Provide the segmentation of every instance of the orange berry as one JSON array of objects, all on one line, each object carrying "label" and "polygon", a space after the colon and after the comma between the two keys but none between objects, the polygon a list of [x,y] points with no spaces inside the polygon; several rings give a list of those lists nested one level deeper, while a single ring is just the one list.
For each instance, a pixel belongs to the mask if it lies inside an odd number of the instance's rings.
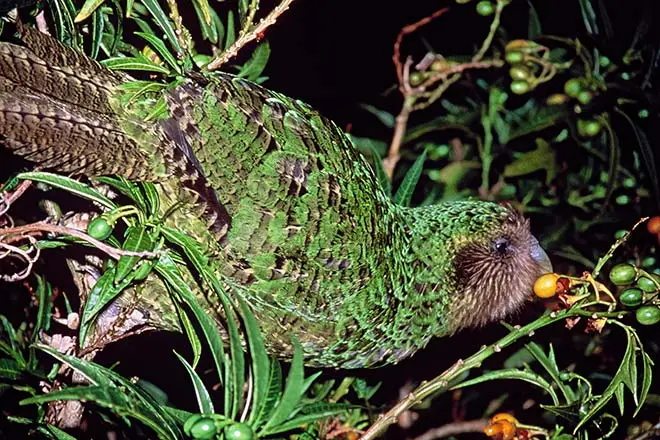
[{"label": "orange berry", "polygon": [[518,420],[515,417],[508,413],[497,413],[490,419],[491,423],[494,423],[502,421],[506,421],[514,425],[518,424]]},{"label": "orange berry", "polygon": [[660,234],[660,216],[653,216],[647,223],[647,230],[652,234]]},{"label": "orange berry", "polygon": [[555,273],[547,273],[538,278],[535,282],[533,286],[533,290],[535,295],[541,298],[549,298],[555,295],[557,291],[557,282],[560,276]]},{"label": "orange berry", "polygon": [[484,433],[490,437],[499,440],[512,440],[515,436],[516,431],[516,427],[512,423],[507,420],[502,420],[497,422],[496,422],[489,425],[484,429]]},{"label": "orange berry", "polygon": [[486,426],[486,428],[484,428],[484,432],[487,436],[491,437],[495,437],[501,435],[502,433],[503,428],[502,423],[497,423]]}]

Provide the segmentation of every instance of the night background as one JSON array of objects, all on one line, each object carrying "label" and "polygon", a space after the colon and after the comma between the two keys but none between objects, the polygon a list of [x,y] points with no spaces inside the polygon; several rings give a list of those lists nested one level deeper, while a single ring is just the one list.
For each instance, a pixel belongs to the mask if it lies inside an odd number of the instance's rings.
[{"label": "night background", "polygon": [[[494,440],[625,438],[632,440],[660,438],[660,388],[644,356],[658,363],[660,310],[657,252],[660,239],[660,200],[658,189],[658,64],[660,60],[660,3],[654,0],[513,0],[504,10],[500,25],[484,58],[502,61],[498,67],[465,70],[436,103],[410,114],[405,141],[391,181],[392,193],[415,174],[411,206],[472,198],[508,203],[522,211],[553,262],[558,296],[535,300],[506,321],[512,325],[539,324],[528,337],[517,338],[512,345],[485,357],[478,367],[449,377],[452,385],[495,370],[509,371],[509,376],[491,376],[469,388],[428,393],[381,435],[388,439],[431,440],[435,438],[486,439],[485,428]],[[355,145],[374,163],[374,153],[385,159],[394,130],[375,115],[395,118],[403,103],[392,58],[393,46],[402,28],[446,7],[445,13],[403,39],[400,55],[413,57],[413,66],[431,51],[457,63],[467,62],[486,38],[494,15],[476,13],[477,2],[433,1],[385,2],[372,0],[296,1],[264,34],[272,53],[257,80],[265,87],[306,102],[355,137]],[[157,438],[153,430],[159,419],[143,408],[111,399],[107,405],[87,405],[80,425],[53,432],[62,408],[46,401],[20,406],[19,400],[42,394],[44,380],[58,389],[77,384],[70,371],[46,377],[55,360],[28,347],[36,340],[37,284],[33,276],[19,282],[0,281],[2,325],[0,359],[0,409],[9,419],[0,421],[0,438],[67,438],[64,431],[76,438]],[[216,436],[191,432],[190,413],[168,413],[182,435],[162,438],[224,438],[358,439],[383,414],[421,384],[509,334],[510,329],[498,323],[431,342],[425,349],[396,365],[376,369],[324,370],[300,403],[338,405],[335,414],[270,436],[234,431],[222,417],[210,418]],[[177,333],[149,332],[110,343],[92,359],[129,379],[140,378],[166,394],[167,406],[192,413],[200,413],[190,377],[172,350],[190,360],[193,355],[187,336]],[[55,288],[49,302],[59,313],[64,307],[61,292],[68,292],[74,310],[80,306],[64,258],[84,258],[86,249],[75,245],[44,251],[32,270]],[[560,66],[550,77],[520,94],[512,92],[508,42],[519,39],[539,41],[549,52],[530,52],[542,61],[528,70],[540,78],[542,64]],[[38,190],[30,188],[8,211],[16,225],[42,221],[44,193],[66,212],[98,212],[98,208],[60,189]],[[541,324],[541,314],[568,309],[566,299],[602,285],[579,279],[603,257],[607,257],[598,279],[617,297],[616,313],[606,307],[604,293],[597,292],[598,305],[582,305],[584,314],[551,325]],[[509,95],[495,124],[491,168],[484,181],[481,171],[483,122],[493,88]],[[212,357],[205,346],[197,371],[210,391],[216,414],[223,414],[223,388],[219,386]],[[30,163],[0,149],[0,182],[11,192],[16,173],[30,169]],[[179,0],[179,10],[200,53],[210,46],[202,40],[193,8]],[[52,0],[20,8],[20,18],[31,26],[38,11],[61,3],[78,10],[84,1]],[[256,45],[253,41],[222,69],[234,74],[247,64]],[[138,26],[127,19],[121,40],[141,50],[145,43],[130,33]],[[0,41],[19,41],[11,12],[2,29]],[[578,77],[589,100],[567,96],[566,83]],[[639,226],[611,255],[607,250],[643,216],[652,220]],[[635,268],[632,279],[618,280],[611,269],[620,264]],[[222,18],[237,8],[235,2],[209,2]],[[173,80],[174,74],[153,75],[131,71],[136,78],[165,82]],[[57,36],[68,43],[75,38],[89,54],[88,34]],[[524,346],[532,341],[549,354],[545,363]],[[0,274],[14,273],[21,264],[0,259]],[[622,294],[636,288],[643,300],[627,304]],[[256,22],[279,2],[262,0]],[[75,335],[75,331],[56,324],[47,334]],[[503,413],[514,414],[515,423],[493,421],[492,416]],[[118,0],[104,2],[108,17],[125,1]],[[561,402],[552,402],[543,384],[559,392]],[[23,366],[12,353],[22,350],[30,360]],[[93,402],[96,395],[80,393],[76,397]],[[648,396],[633,417],[641,393]],[[536,375],[532,378],[510,372],[515,369]],[[52,15],[44,14],[50,27],[55,26]],[[424,79],[437,73],[423,68]],[[443,433],[441,426],[458,427]],[[639,279],[652,280],[646,288]],[[108,58],[101,49],[97,59]],[[305,369],[305,377],[318,370]],[[425,152],[425,162],[415,162]],[[134,393],[145,393],[141,384]],[[8,328],[20,329],[18,337]],[[560,288],[563,279],[571,286]]]}]

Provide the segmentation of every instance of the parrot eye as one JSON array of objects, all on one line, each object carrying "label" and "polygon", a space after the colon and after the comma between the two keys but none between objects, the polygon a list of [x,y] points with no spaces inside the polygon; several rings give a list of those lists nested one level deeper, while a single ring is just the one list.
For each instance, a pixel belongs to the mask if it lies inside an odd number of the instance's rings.
[{"label": "parrot eye", "polygon": [[493,242],[493,249],[497,254],[501,256],[505,255],[508,251],[510,247],[510,243],[509,242],[506,238],[500,237]]}]

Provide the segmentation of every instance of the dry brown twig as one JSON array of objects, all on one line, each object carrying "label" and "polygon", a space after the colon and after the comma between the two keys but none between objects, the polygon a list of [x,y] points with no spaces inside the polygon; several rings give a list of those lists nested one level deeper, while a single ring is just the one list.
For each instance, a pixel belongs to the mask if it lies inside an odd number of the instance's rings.
[{"label": "dry brown twig", "polygon": [[40,222],[31,224],[1,229],[0,232],[0,245],[5,246],[9,243],[20,241],[27,238],[32,239],[34,235],[38,235],[45,232],[72,236],[87,242],[108,255],[112,258],[117,259],[124,255],[142,257],[142,258],[157,257],[160,253],[157,251],[131,251],[114,248],[100,241],[77,229]]},{"label": "dry brown twig", "polygon": [[[460,79],[463,70],[480,69],[503,66],[504,62],[500,59],[482,60],[491,45],[496,31],[499,26],[501,13],[505,5],[510,2],[503,0],[498,0],[496,13],[487,36],[479,49],[470,62],[458,64],[447,63],[441,70],[432,72],[422,83],[413,87],[410,83],[410,68],[412,61],[409,56],[402,65],[401,58],[401,44],[405,36],[415,32],[446,12],[449,8],[443,8],[413,23],[403,27],[399,33],[395,42],[392,59],[394,63],[400,90],[404,98],[402,108],[397,116],[394,131],[387,155],[383,160],[383,167],[391,180],[395,168],[400,156],[399,152],[404,139],[410,114],[414,111],[424,109],[441,97],[448,88]],[[432,64],[434,60],[445,60],[441,55],[429,53],[424,58],[417,66],[418,70],[426,71]],[[438,82],[442,82],[432,90],[428,89]]]},{"label": "dry brown twig", "polygon": [[230,47],[215,58],[206,66],[209,71],[217,70],[228,61],[236,56],[242,47],[254,40],[258,40],[268,27],[274,24],[279,16],[287,10],[294,0],[283,0],[275,8],[252,29],[243,31],[239,37]]},{"label": "dry brown twig", "polygon": [[[0,242],[0,248],[5,252],[0,252],[0,260],[12,256],[16,256],[26,263],[26,267],[19,272],[9,275],[0,273],[0,279],[10,282],[13,282],[25,279],[30,275],[34,263],[39,259],[40,253],[40,248],[37,246],[35,237],[30,236],[25,236],[31,244],[27,251],[15,246]],[[33,249],[35,254],[30,255]]]}]

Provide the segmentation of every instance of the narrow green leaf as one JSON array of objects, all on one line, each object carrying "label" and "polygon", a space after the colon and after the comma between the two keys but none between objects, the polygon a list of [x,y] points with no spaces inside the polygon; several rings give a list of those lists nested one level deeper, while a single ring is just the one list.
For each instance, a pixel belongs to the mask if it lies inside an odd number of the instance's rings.
[{"label": "narrow green leaf", "polygon": [[452,387],[451,389],[458,389],[463,388],[488,381],[494,380],[515,379],[530,383],[548,392],[552,399],[555,405],[559,405],[559,399],[551,385],[541,376],[533,372],[515,369],[509,369],[505,370],[498,370],[487,372],[476,378],[463,382]]},{"label": "narrow green leaf", "polygon": [[253,387],[253,403],[248,421],[252,422],[260,411],[265,402],[265,400],[268,390],[268,380],[270,369],[270,361],[265,348],[258,324],[252,312],[242,299],[237,298],[240,305],[244,325],[250,350]]},{"label": "narrow green leaf", "polygon": [[422,173],[426,156],[426,151],[424,151],[415,161],[406,174],[394,197],[394,203],[403,206],[409,206],[416,186]]},{"label": "narrow green leaf", "polygon": [[236,32],[234,20],[234,14],[232,10],[229,10],[228,13],[226,29],[226,39],[224,49],[226,49],[234,43],[236,35]]},{"label": "narrow green leaf", "polygon": [[594,10],[591,4],[590,0],[579,0],[579,3],[583,20],[583,22],[588,33],[592,35],[599,35],[598,27],[597,18]]},{"label": "narrow green leaf", "polygon": [[51,186],[62,189],[88,200],[98,203],[108,208],[116,208],[116,204],[98,191],[69,177],[43,172],[27,172],[18,174],[17,178],[23,180],[29,180],[37,182],[45,183]]},{"label": "narrow green leaf", "polygon": [[650,357],[646,352],[642,351],[643,374],[639,400],[638,404],[632,417],[636,417],[638,413],[641,409],[646,401],[652,382],[653,366],[654,364]]},{"label": "narrow green leaf", "polygon": [[268,390],[264,399],[264,402],[260,409],[259,413],[255,415],[255,417],[252,426],[258,427],[263,425],[267,421],[282,395],[282,373],[280,364],[277,360],[273,360],[270,365],[270,372],[268,382]]},{"label": "narrow green leaf", "polygon": [[93,13],[106,1],[104,0],[86,0],[85,2],[76,16],[74,20],[75,24],[81,22],[88,18]]},{"label": "narrow green leaf", "polygon": [[[587,413],[582,416],[580,421],[575,428],[573,432],[576,433],[596,414],[611,400],[621,383],[625,380],[629,380],[629,367],[630,357],[633,353],[633,345],[629,342],[627,346],[620,365],[615,375],[598,399]],[[625,327],[625,331],[629,334],[630,330]]]},{"label": "narrow green leaf", "polygon": [[105,374],[105,368],[93,363],[82,360],[59,352],[54,348],[44,344],[39,343],[34,345],[34,347],[45,352],[59,361],[69,365],[84,377],[87,381],[93,385],[112,386],[113,382],[112,378]]},{"label": "narrow green leaf", "polygon": [[247,18],[249,6],[249,0],[238,0],[239,22],[240,22],[242,27],[245,27],[250,25],[252,23],[246,23],[245,21]]},{"label": "narrow green leaf", "polygon": [[[623,357],[620,369],[620,376],[621,380],[633,395],[633,397],[636,405],[637,403],[637,397],[636,393],[637,387],[636,356],[635,351],[637,345],[636,340],[631,330],[626,328],[627,343],[626,350]],[[633,367],[636,370],[633,372]]]},{"label": "narrow green leaf", "polygon": [[92,15],[91,34],[90,38],[91,44],[89,54],[90,58],[96,59],[98,55],[99,49],[103,38],[103,34],[104,26],[105,22],[104,15],[101,9],[97,9]]},{"label": "narrow green leaf", "polygon": [[141,56],[137,57],[119,57],[109,58],[100,62],[108,68],[114,70],[134,70],[159,73],[165,74],[169,74],[170,70],[166,67],[158,65],[153,62],[145,56]]},{"label": "narrow green leaf", "polygon": [[556,362],[553,347],[554,346],[550,345],[549,354],[546,355],[540,345],[534,342],[531,342],[525,345],[525,347],[543,367],[547,371],[566,399],[567,403],[571,403],[576,400],[577,397],[571,387],[564,383],[559,377],[560,372]]},{"label": "narrow green leaf", "polygon": [[151,182],[144,182],[140,184],[144,194],[147,207],[147,211],[150,217],[154,217],[159,214],[160,204],[160,198],[156,189],[155,185]]},{"label": "narrow green leaf", "polygon": [[542,28],[539,16],[531,0],[528,0],[529,12],[528,28],[528,32],[527,39],[531,40],[535,39],[541,35],[542,35]]},{"label": "narrow green leaf", "polygon": [[215,44],[219,41],[216,27],[212,15],[215,11],[211,9],[206,9],[202,7],[201,3],[206,2],[207,6],[208,6],[207,0],[194,0],[193,4],[200,26],[200,30],[202,34],[202,38],[209,41],[213,44]]},{"label": "narrow green leaf", "polygon": [[325,418],[331,417],[344,412],[355,407],[352,405],[338,403],[332,404],[323,402],[318,404],[309,405],[302,410],[298,416],[268,430],[269,431],[264,434],[270,436],[277,434],[299,428]]},{"label": "narrow green leaf", "polygon": [[52,20],[54,24],[55,32],[58,39],[75,48],[78,48],[77,33],[76,27],[74,21],[74,16],[76,13],[76,8],[70,0],[47,0],[49,7],[47,9],[51,14]]},{"label": "narrow green leaf", "polygon": [[[154,431],[160,440],[179,440],[184,436],[173,423],[164,423],[162,417],[157,412],[157,408],[149,407],[132,400],[125,390],[117,387],[106,387],[98,385],[94,386],[82,386],[70,387],[21,400],[20,405],[39,404],[61,400],[79,400],[90,401],[97,405],[108,409],[121,417],[131,417],[143,423]],[[160,411],[163,415],[167,413]]]},{"label": "narrow green leaf", "polygon": [[94,180],[110,186],[133,201],[139,210],[143,212],[148,212],[147,204],[139,185],[135,182],[129,181],[123,177],[109,176],[96,176]]},{"label": "narrow green leaf", "polygon": [[85,399],[101,406],[109,405],[108,407],[121,417],[128,415],[141,421],[166,438],[181,439],[182,435],[176,423],[157,401],[135,384],[111,370],[100,365],[61,353],[52,347],[42,344],[34,344],[35,347],[47,353],[59,361],[68,365],[83,376],[92,386],[69,388],[61,390],[63,394],[58,396],[53,392],[21,401],[20,404],[37,403],[59,400],[76,400]]},{"label": "narrow green leaf", "polygon": [[624,399],[625,385],[622,381],[619,385],[615,388],[614,393],[620,412],[621,415],[624,415],[624,406],[625,402]]},{"label": "narrow green leaf", "polygon": [[[193,357],[193,367],[196,367],[202,355],[203,346],[195,327],[188,313],[188,311],[184,306],[185,303],[177,297],[173,302],[175,306],[183,329],[191,346]],[[169,292],[171,292],[173,288],[177,293],[172,295],[184,295],[187,297],[194,296],[194,294],[186,283],[181,279],[179,284],[175,285],[170,284],[171,280],[167,279],[166,282]]]},{"label": "narrow green leaf", "polygon": [[250,58],[242,67],[237,75],[239,77],[244,77],[251,81],[257,80],[265,68],[271,52],[268,42],[264,42],[258,46],[252,53]]},{"label": "narrow green leaf", "polygon": [[79,339],[83,347],[87,335],[97,315],[120,294],[127,285],[131,283],[130,279],[125,280],[116,286],[113,282],[114,278],[114,270],[107,270],[97,281],[87,297],[81,316],[81,322],[79,330]]},{"label": "narrow green leaf", "polygon": [[360,104],[360,107],[366,110],[370,113],[374,115],[385,127],[389,128],[393,128],[395,124],[395,116],[383,110],[381,110],[371,105],[367,104]]},{"label": "narrow green leaf", "polygon": [[214,414],[214,409],[211,397],[203,382],[199,376],[186,360],[175,351],[175,354],[184,366],[188,373],[192,381],[200,413],[205,414]]},{"label": "narrow green leaf", "polygon": [[[123,244],[122,249],[126,251],[136,252],[149,251],[153,250],[154,244],[145,226],[141,225],[136,225],[128,227],[126,234],[126,238]],[[117,263],[115,272],[114,283],[117,284],[124,280],[135,268],[137,263],[141,258],[134,255],[122,255]]]},{"label": "narrow green leaf", "polygon": [[24,371],[21,365],[14,359],[0,358],[0,379],[7,380],[15,380],[20,378]]},{"label": "narrow green leaf", "polygon": [[208,25],[212,24],[211,23],[211,8],[209,4],[208,0],[193,0],[193,3],[196,9],[200,10],[204,19],[199,21]]},{"label": "narrow green leaf", "polygon": [[170,68],[178,73],[181,73],[181,67],[178,63],[176,58],[170,51],[167,47],[164,41],[158,37],[152,34],[143,32],[135,32],[135,34],[141,37],[149,43],[151,47],[170,67]]},{"label": "narrow green leaf", "polygon": [[141,3],[146,7],[158,26],[163,32],[177,53],[182,53],[183,51],[177,38],[174,26],[171,20],[161,7],[158,0],[141,0]]},{"label": "narrow green leaf", "polygon": [[262,432],[267,432],[270,428],[281,424],[290,418],[293,411],[298,405],[302,397],[304,382],[303,384],[304,377],[303,358],[302,349],[298,341],[294,340],[294,353],[289,373],[286,382],[284,392],[279,402],[268,421],[262,429]]},{"label": "narrow green leaf", "polygon": [[35,276],[37,282],[36,293],[36,297],[38,301],[38,309],[36,323],[33,332],[33,342],[36,342],[40,338],[39,334],[43,331],[48,331],[50,327],[51,306],[50,299],[52,292],[51,286],[40,274]]},{"label": "narrow green leaf", "polygon": [[37,427],[37,431],[45,435],[47,435],[54,439],[59,440],[77,440],[76,437],[69,434],[57,427],[49,424],[44,424],[46,425],[41,425]]},{"label": "narrow green leaf", "polygon": [[[182,298],[193,313],[198,321],[211,351],[211,354],[214,360],[219,379],[222,383],[224,376],[223,372],[225,368],[224,356],[225,358],[224,344],[212,317],[207,314],[199,305],[194,295],[188,286],[186,293]],[[199,248],[199,244],[189,237],[168,227],[164,227],[160,229],[164,237],[172,243],[182,248],[185,254],[193,265],[207,280],[211,277],[212,284],[217,293],[219,289],[215,286],[219,283],[216,276],[209,277],[204,270],[208,267],[208,260]],[[169,273],[176,273],[176,265],[170,256],[165,255],[158,260],[163,266],[161,267],[167,268]],[[184,282],[178,277],[179,283]]]}]

